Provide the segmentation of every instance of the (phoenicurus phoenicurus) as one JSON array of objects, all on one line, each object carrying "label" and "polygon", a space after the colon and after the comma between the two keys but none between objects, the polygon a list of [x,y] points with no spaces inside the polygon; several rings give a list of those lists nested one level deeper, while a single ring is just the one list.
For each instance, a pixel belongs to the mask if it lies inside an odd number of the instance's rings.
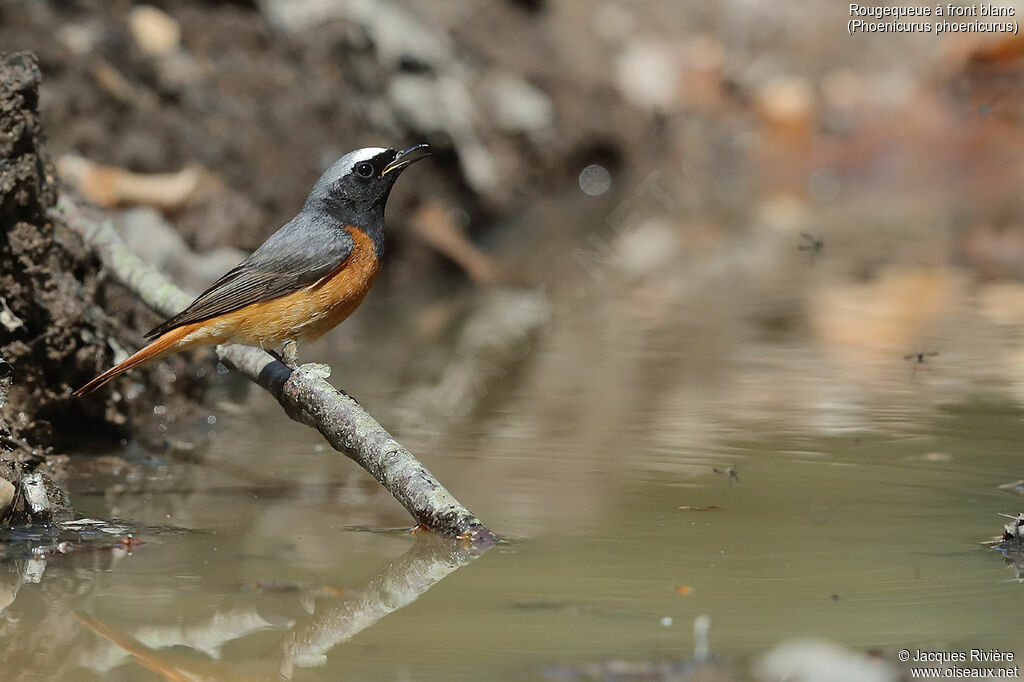
[{"label": "(phoenicurus phoenicurus)", "polygon": [[146,337],[155,337],[147,346],[75,391],[76,396],[86,395],[125,371],[176,352],[200,346],[236,343],[270,349],[284,345],[283,361],[293,368],[297,363],[297,342],[316,340],[346,319],[361,303],[377,277],[383,252],[385,204],[395,181],[404,168],[429,155],[429,146],[422,144],[406,149],[364,148],[346,154],[323,174],[311,191],[300,213],[268,238],[255,252],[209,287],[185,309],[148,332]]}]

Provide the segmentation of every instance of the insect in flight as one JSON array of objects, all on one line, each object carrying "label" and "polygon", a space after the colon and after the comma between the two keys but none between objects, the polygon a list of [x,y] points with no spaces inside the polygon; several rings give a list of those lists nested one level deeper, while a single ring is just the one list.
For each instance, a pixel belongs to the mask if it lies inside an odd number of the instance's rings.
[{"label": "insect in flight", "polygon": [[940,354],[935,351],[930,351],[922,352],[918,351],[905,355],[903,359],[906,361],[911,361],[912,367],[912,374],[916,373],[917,369],[920,367],[926,366],[926,358],[938,356]]},{"label": "insect in flight", "polygon": [[913,360],[915,365],[925,363],[925,358],[930,357],[939,356],[938,352],[930,351],[932,352],[914,352],[904,356],[904,360]]},{"label": "insect in flight", "polygon": [[812,258],[823,253],[824,245],[824,240],[806,232],[801,232],[800,235],[803,238],[804,242],[798,246],[798,250],[808,253]]},{"label": "insect in flight", "polygon": [[714,473],[726,476],[728,478],[730,485],[739,483],[738,472],[734,465],[724,469],[717,468],[713,468]]}]

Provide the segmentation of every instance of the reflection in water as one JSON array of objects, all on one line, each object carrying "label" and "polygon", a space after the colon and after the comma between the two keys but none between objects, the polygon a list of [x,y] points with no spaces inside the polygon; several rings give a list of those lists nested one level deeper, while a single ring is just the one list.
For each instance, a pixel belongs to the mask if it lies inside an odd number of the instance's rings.
[{"label": "reflection in water", "polygon": [[[96,587],[88,583],[103,573],[86,573],[83,582],[68,586],[66,573],[54,579],[63,595],[51,595],[47,602],[61,622],[56,627],[53,619],[31,623],[54,637],[35,640],[38,646],[34,649],[23,632],[18,638],[21,655],[32,657],[34,672],[52,675],[67,674],[69,669],[87,669],[105,678],[130,657],[139,664],[169,680],[213,679],[226,680],[318,679],[295,669],[325,664],[329,650],[371,626],[385,616],[408,605],[449,574],[476,559],[493,546],[494,541],[472,543],[417,532],[413,546],[403,555],[385,565],[360,588],[351,591],[320,587],[306,588],[284,583],[259,583],[249,586],[247,605],[219,608],[203,621],[182,625],[177,610],[149,613],[154,622],[125,631],[91,613],[95,607],[74,608],[77,593]],[[0,605],[7,607],[16,601],[21,585],[41,582],[47,561],[34,559],[20,562],[9,562],[0,582]],[[272,653],[235,662],[222,661],[224,649],[258,633],[276,630],[285,632]],[[76,621],[109,642],[97,648],[95,637],[80,637],[80,630],[67,625]],[[16,625],[22,618],[16,615],[10,622]]]},{"label": "reflection in water", "polygon": [[[389,534],[350,532],[353,527],[395,527],[408,521],[400,506],[346,460],[325,456],[317,434],[280,420],[280,407],[258,392],[249,398],[213,393],[210,409],[223,414],[204,462],[150,465],[109,482],[80,481],[79,488],[101,494],[75,496],[94,515],[169,523],[206,531],[173,537],[143,534],[146,544],[123,562],[93,552],[19,564],[0,599],[14,602],[0,614],[7,670],[42,672],[58,679],[133,679],[140,661],[179,674],[205,666],[219,677],[315,674],[321,677],[419,680],[537,679],[544,671],[606,670],[579,661],[634,661],[639,669],[675,673],[696,644],[688,626],[698,613],[714,618],[716,651],[742,666],[783,641],[823,633],[852,651],[933,642],[1020,648],[1019,628],[1006,601],[1020,595],[993,552],[976,543],[990,534],[996,512],[1017,512],[1016,484],[1002,491],[995,486],[1020,476],[1024,363],[1019,360],[1020,321],[988,320],[953,268],[884,269],[868,280],[833,271],[843,262],[842,242],[830,234],[827,256],[809,268],[788,238],[777,251],[800,267],[748,260],[724,265],[726,276],[695,259],[683,280],[675,267],[652,269],[627,286],[608,269],[604,284],[590,284],[584,308],[569,284],[549,288],[552,322],[496,351],[510,363],[482,374],[489,382],[459,382],[448,418],[403,421],[424,374],[410,373],[393,359],[408,351],[405,329],[381,311],[367,337],[402,340],[394,349],[342,355],[335,365],[346,386],[403,438],[420,424],[432,428],[423,459],[459,496],[504,534],[526,540],[504,545],[470,570],[435,586],[427,602],[367,631],[366,627],[412,599],[475,555],[456,545],[423,546],[377,569],[400,551]],[[498,367],[488,351],[462,363],[463,345],[443,335],[419,346],[439,375],[448,368]],[[932,371],[911,375],[909,351],[941,352]],[[418,302],[392,301],[388,312],[414,321]],[[378,573],[353,590],[345,576]],[[1024,303],[1024,285],[999,291]],[[70,614],[82,614],[95,633]]]},{"label": "reflection in water", "polygon": [[291,677],[293,666],[309,666],[322,665],[326,659],[326,653],[336,645],[351,638],[389,614],[408,605],[446,576],[477,558],[493,546],[493,540],[474,543],[442,538],[426,533],[417,533],[417,543],[402,556],[386,565],[352,598],[320,604],[311,616],[295,625],[282,642],[281,675],[287,678]]},{"label": "reflection in water", "polygon": [[48,559],[73,555],[76,566],[107,570],[132,552],[141,542],[134,537],[131,526],[118,522],[83,518],[74,520],[22,525],[0,528],[0,614],[12,604],[23,585],[40,583],[46,570]]},{"label": "reflection in water", "polygon": [[[146,535],[147,546],[111,571],[74,553],[43,564],[22,564],[1,598],[14,601],[0,616],[0,641],[11,642],[7,666],[78,680],[84,671],[105,679],[128,679],[143,658],[184,676],[197,659],[243,676],[316,673],[325,679],[536,679],[543,670],[586,671],[579,661],[632,660],[639,670],[675,672],[695,645],[687,625],[701,612],[715,619],[715,650],[732,661],[753,660],[782,641],[824,634],[851,651],[935,643],[1020,649],[1019,626],[1006,600],[1020,596],[993,551],[977,547],[997,512],[1019,512],[1015,489],[995,486],[1018,477],[1024,432],[1024,284],[972,282],[954,265],[899,259],[899,244],[872,237],[893,254],[880,261],[857,249],[853,233],[830,227],[827,251],[811,266],[793,244],[794,231],[688,246],[691,232],[665,218],[612,245],[623,261],[603,263],[597,280],[573,265],[571,254],[586,238],[559,244],[555,230],[530,257],[547,288],[512,301],[503,291],[477,296],[465,306],[443,305],[440,323],[417,298],[367,307],[331,360],[344,385],[416,451],[459,497],[504,535],[525,538],[439,586],[422,605],[365,632],[365,627],[413,599],[474,555],[452,545],[417,549],[394,561],[356,591],[317,587],[370,571],[397,552],[388,534],[344,532],[355,527],[394,527],[409,521],[400,506],[345,459],[325,456],[318,434],[282,421],[279,406],[259,392],[245,400],[217,377],[209,408],[223,415],[204,461],[190,465],[157,462],[111,483],[80,485],[101,494],[74,497],[94,514],[206,529],[207,533],[167,539]],[[495,306],[519,311],[497,337]],[[72,608],[111,641],[105,642],[69,614]],[[238,583],[260,589],[238,595]],[[844,224],[862,228],[851,212]]]},{"label": "reflection in water", "polygon": [[[128,634],[89,616],[75,612],[75,617],[92,631],[131,655],[142,666],[172,681],[181,681],[202,679],[219,680],[271,680],[279,677],[268,661],[252,661],[241,665],[237,665],[204,660],[196,660],[192,657],[176,651],[161,651],[147,646],[138,639]],[[232,636],[248,633],[244,628],[241,633],[232,632]],[[166,646],[171,647],[174,643],[168,642]],[[229,617],[228,622],[236,620]],[[266,625],[261,623],[257,628]]]},{"label": "reflection in water", "polygon": [[39,583],[45,570],[46,561],[38,559],[8,562],[6,571],[0,571],[0,613],[14,602],[21,587],[25,584]]}]

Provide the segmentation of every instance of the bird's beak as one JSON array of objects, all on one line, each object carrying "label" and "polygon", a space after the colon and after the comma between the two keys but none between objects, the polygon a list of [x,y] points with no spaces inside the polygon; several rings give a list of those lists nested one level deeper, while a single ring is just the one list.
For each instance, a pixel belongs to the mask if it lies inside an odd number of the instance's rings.
[{"label": "bird's beak", "polygon": [[415,162],[427,157],[431,154],[428,144],[421,144],[399,151],[395,159],[382,170],[381,177],[383,177],[389,173],[403,169]]}]

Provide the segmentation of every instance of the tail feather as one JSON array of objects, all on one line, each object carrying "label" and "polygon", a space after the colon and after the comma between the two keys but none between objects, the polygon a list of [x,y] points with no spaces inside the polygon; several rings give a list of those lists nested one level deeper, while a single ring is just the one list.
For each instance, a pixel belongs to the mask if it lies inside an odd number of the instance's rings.
[{"label": "tail feather", "polygon": [[74,392],[76,397],[90,394],[112,379],[131,369],[182,349],[174,347],[194,329],[197,325],[187,325],[169,331],[165,333],[127,359],[101,374]]},{"label": "tail feather", "polygon": [[174,682],[188,682],[197,678],[175,667],[168,656],[152,649],[130,634],[119,630],[85,614],[73,611],[73,615],[89,629],[108,640],[131,655],[143,666],[152,671],[160,674],[167,680]]}]

